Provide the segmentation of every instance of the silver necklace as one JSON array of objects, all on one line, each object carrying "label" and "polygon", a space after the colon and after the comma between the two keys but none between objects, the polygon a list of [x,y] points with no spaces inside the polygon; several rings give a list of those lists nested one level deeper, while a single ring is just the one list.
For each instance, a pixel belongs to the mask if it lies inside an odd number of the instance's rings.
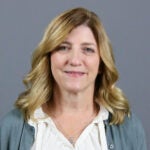
[{"label": "silver necklace", "polygon": [[77,139],[85,128],[92,122],[94,117],[95,117],[95,113],[94,112],[90,118],[88,118],[88,121],[82,122],[79,123],[82,125],[82,129],[78,130],[78,132],[73,133],[75,134],[70,135],[68,134],[64,128],[65,127],[62,127],[61,123],[57,120],[54,121],[56,126],[58,130],[60,130],[70,143],[74,146]]},{"label": "silver necklace", "polygon": [[75,141],[74,137],[70,137],[68,138],[67,138],[70,143],[74,146],[75,145]]}]

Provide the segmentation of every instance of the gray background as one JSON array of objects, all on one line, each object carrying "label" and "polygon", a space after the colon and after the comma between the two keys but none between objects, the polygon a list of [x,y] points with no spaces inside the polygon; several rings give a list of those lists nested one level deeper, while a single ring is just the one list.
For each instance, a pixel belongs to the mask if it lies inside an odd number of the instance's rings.
[{"label": "gray background", "polygon": [[33,51],[41,39],[45,28],[53,18],[63,11],[72,7],[81,6],[86,7],[94,11],[99,15],[112,42],[116,59],[116,64],[120,74],[120,78],[118,85],[124,92],[129,99],[132,109],[138,116],[141,120],[145,129],[149,147],[150,149],[150,123],[149,119],[150,101],[149,103],[150,93],[149,87],[150,81],[150,58],[149,60],[150,52],[149,48],[150,46],[150,0],[81,0],[83,1],[75,0],[63,0],[57,1],[43,0],[0,0],[0,118],[13,107],[13,105],[19,93],[25,89],[22,83],[23,78],[30,68],[30,59]]}]

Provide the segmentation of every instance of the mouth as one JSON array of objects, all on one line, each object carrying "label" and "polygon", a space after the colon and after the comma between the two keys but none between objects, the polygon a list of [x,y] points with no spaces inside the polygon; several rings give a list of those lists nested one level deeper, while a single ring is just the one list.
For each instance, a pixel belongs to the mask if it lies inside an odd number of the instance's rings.
[{"label": "mouth", "polygon": [[85,75],[86,73],[85,72],[77,71],[64,71],[65,73],[71,77],[81,77]]}]

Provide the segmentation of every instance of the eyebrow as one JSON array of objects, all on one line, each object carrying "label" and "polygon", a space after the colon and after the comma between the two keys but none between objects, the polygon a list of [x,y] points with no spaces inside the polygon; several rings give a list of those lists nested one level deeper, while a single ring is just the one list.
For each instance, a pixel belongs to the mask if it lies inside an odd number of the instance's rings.
[{"label": "eyebrow", "polygon": [[82,43],[83,47],[84,45],[87,46],[87,45],[90,46],[96,46],[97,48],[97,45],[95,43],[86,42]]},{"label": "eyebrow", "polygon": [[71,43],[67,41],[65,41],[60,44],[66,44],[71,45]]},{"label": "eyebrow", "polygon": [[[94,43],[88,42],[84,42],[82,43],[81,44],[81,45],[85,46],[89,45],[87,46],[96,46],[96,47],[98,46]],[[65,41],[60,44],[65,44],[72,45],[72,43],[68,41]]]}]

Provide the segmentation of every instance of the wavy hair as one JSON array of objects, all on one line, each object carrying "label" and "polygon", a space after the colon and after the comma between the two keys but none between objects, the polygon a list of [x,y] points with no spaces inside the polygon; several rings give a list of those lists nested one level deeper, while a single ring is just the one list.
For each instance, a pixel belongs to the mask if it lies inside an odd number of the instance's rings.
[{"label": "wavy hair", "polygon": [[88,10],[84,8],[74,8],[64,12],[52,20],[48,26],[41,41],[33,53],[32,58],[32,62],[31,69],[22,82],[26,85],[26,90],[20,94],[15,104],[17,108],[18,108],[22,111],[27,121],[33,114],[35,110],[43,104],[49,101],[50,105],[52,102],[53,88],[54,80],[51,71],[51,67],[50,56],[51,52],[57,48],[65,39],[68,34],[75,28],[80,25],[85,25],[89,27],[93,33],[98,46],[100,52],[101,62],[99,68],[99,72],[100,72],[97,76],[95,83],[95,87],[94,100],[98,103],[103,104],[105,108],[109,111],[112,117],[110,122],[113,124],[119,124],[123,122],[125,116],[130,114],[130,110],[128,101],[121,90],[115,84],[118,79],[118,73],[116,67],[111,44],[109,39],[101,22],[99,17],[95,13]]}]

